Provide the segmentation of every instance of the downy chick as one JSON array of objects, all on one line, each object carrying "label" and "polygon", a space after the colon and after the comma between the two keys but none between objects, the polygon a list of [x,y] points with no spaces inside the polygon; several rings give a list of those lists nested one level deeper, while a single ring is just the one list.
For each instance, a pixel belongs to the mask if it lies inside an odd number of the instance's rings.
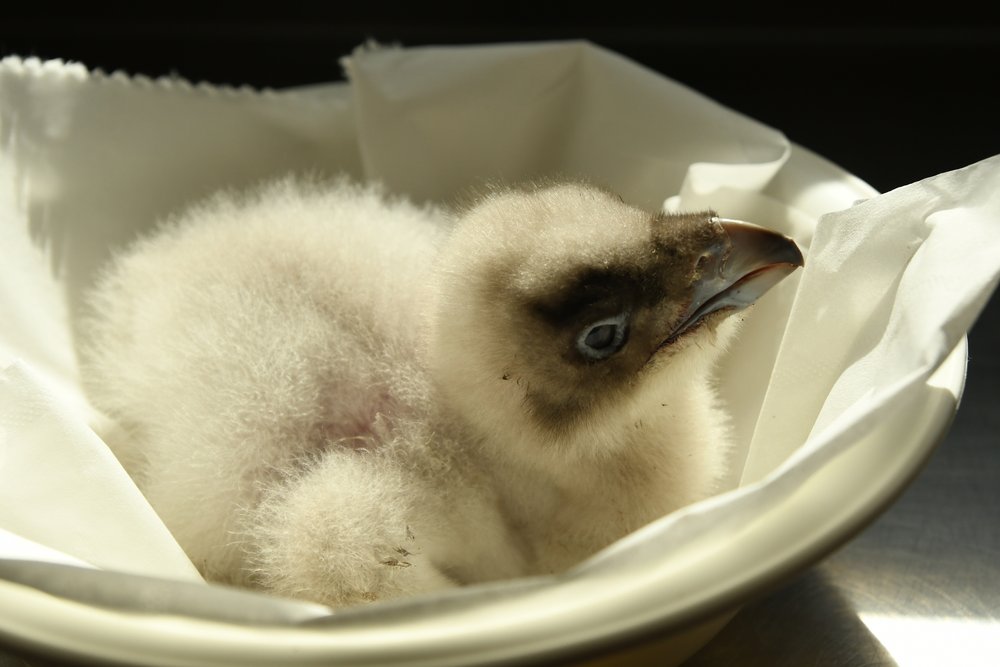
[{"label": "downy chick", "polygon": [[252,194],[222,194],[168,223],[115,260],[93,294],[83,357],[87,392],[115,426],[103,435],[205,578],[336,605],[399,597],[449,586],[564,570],[647,522],[715,492],[730,447],[726,419],[713,389],[712,367],[739,327],[730,314],[743,308],[803,262],[795,243],[772,232],[705,213],[674,215],[641,212],[600,189],[574,183],[492,192],[455,222],[440,211],[386,196],[376,188],[285,180]]}]

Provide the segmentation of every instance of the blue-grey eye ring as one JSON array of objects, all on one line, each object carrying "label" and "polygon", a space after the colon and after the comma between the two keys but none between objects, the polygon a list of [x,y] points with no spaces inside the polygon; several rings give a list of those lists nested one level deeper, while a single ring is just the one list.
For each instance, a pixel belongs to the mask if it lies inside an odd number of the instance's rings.
[{"label": "blue-grey eye ring", "polygon": [[591,323],[581,330],[576,339],[576,347],[578,352],[585,357],[592,360],[602,360],[611,356],[623,348],[628,338],[628,312],[623,312],[614,316],[608,317]]}]

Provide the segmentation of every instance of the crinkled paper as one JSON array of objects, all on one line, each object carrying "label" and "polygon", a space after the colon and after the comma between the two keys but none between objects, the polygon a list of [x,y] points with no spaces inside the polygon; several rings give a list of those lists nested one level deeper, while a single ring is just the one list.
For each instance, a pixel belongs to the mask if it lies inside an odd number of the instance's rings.
[{"label": "crinkled paper", "polygon": [[[198,574],[92,428],[95,416],[79,388],[74,343],[81,297],[110,253],[168,214],[221,187],[240,187],[295,170],[382,180],[394,192],[445,203],[485,180],[513,181],[538,177],[584,177],[619,191],[626,200],[649,208],[712,209],[727,217],[749,220],[791,234],[807,252],[807,266],[767,295],[752,311],[744,333],[719,372],[740,444],[730,492],[665,518],[607,550],[576,572],[577,583],[606,570],[616,571],[623,586],[644,567],[667,565],[687,541],[740,527],[807,484],[816,471],[859,442],[887,415],[913,407],[933,374],[962,339],[993,289],[1000,266],[1000,158],[991,159],[881,195],[770,129],[614,54],[581,42],[487,47],[364,50],[345,60],[349,82],[279,92],[227,89],[90,72],[80,65],[9,58],[0,63],[0,473],[0,557],[8,559],[0,576],[28,583],[55,564],[84,566],[107,572],[77,580],[83,599],[117,575],[125,592],[148,577],[198,582]],[[508,587],[502,596],[569,584],[557,578]],[[305,605],[298,612],[273,615],[294,622],[323,613]]]}]

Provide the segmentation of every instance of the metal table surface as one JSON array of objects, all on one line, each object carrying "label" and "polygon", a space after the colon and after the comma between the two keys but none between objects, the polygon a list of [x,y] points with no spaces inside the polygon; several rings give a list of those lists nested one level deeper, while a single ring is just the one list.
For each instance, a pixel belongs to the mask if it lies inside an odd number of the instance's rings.
[{"label": "metal table surface", "polygon": [[995,297],[971,333],[969,374],[960,409],[949,433],[916,480],[887,512],[846,546],[779,589],[744,607],[713,641],[687,662],[685,667],[704,667],[797,665],[855,667],[879,665],[985,667],[1000,666],[1000,349],[1000,298]]},{"label": "metal table surface", "polygon": [[[931,15],[881,18],[866,9],[857,20],[848,12],[813,23],[763,16],[758,8],[729,16],[713,5],[700,15],[671,8],[670,15],[627,17],[627,12],[574,17],[536,7],[528,20],[509,16],[488,23],[402,11],[382,16],[380,8],[357,9],[347,17],[339,6],[312,20],[287,22],[244,14],[239,24],[167,12],[154,23],[126,15],[109,22],[100,18],[12,17],[0,23],[0,53],[76,59],[92,66],[158,75],[175,72],[192,79],[281,87],[330,79],[330,61],[370,37],[410,44],[587,38],[618,51],[785,132],[793,140],[829,158],[883,191],[1000,153],[1000,97],[990,93],[982,77],[994,76],[1000,57],[1000,22],[949,7]],[[873,665],[986,667],[1000,665],[1000,392],[1000,300],[995,296],[970,335],[969,379],[955,423],[920,475],[888,511],[842,549],[770,592],[747,604],[718,636],[685,664],[689,667],[817,666],[858,667]],[[0,649],[0,667],[57,665],[41,657],[26,658]]]}]

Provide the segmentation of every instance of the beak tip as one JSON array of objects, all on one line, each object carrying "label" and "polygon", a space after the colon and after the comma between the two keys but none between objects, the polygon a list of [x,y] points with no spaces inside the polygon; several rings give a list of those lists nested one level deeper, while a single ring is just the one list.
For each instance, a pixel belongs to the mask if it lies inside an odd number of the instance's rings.
[{"label": "beak tip", "polygon": [[740,255],[741,263],[755,263],[759,265],[772,264],[789,264],[795,267],[804,267],[805,261],[802,252],[794,240],[780,233],[759,225],[733,219],[715,218],[714,221],[721,225],[729,239],[735,252]]}]

